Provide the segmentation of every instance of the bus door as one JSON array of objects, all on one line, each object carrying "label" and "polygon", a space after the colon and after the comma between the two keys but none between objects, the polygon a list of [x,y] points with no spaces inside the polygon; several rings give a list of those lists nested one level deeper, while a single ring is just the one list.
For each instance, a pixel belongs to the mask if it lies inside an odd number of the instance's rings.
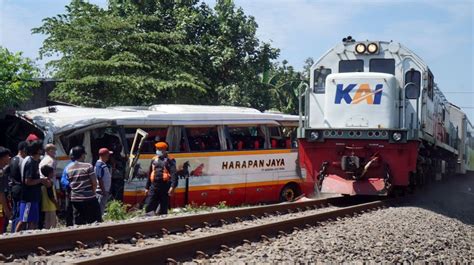
[{"label": "bus door", "polygon": [[137,128],[137,126],[128,126],[123,129],[124,143],[132,148],[126,148],[127,165],[127,169],[124,194],[126,202],[132,205],[136,203],[143,204],[145,199],[145,189],[148,178],[151,161],[155,155],[155,151],[154,144],[158,141],[165,140],[166,136],[168,130],[166,126],[158,127],[147,127]]}]

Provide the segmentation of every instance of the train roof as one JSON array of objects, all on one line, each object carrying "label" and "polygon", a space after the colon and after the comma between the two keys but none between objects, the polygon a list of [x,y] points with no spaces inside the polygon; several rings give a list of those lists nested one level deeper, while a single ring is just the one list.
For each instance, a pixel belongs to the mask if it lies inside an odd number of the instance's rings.
[{"label": "train roof", "polygon": [[242,107],[226,106],[180,105],[167,104],[169,105],[154,105],[149,107],[127,106],[122,106],[107,108],[94,108],[67,106],[63,106],[59,105],[35,109],[27,111],[18,111],[17,116],[33,124],[40,129],[49,131],[56,134],[91,126],[95,126],[100,127],[108,124],[136,126],[169,125],[215,125],[250,124],[256,123],[263,124],[296,123],[298,120],[298,116],[273,113],[263,113],[255,109]]}]

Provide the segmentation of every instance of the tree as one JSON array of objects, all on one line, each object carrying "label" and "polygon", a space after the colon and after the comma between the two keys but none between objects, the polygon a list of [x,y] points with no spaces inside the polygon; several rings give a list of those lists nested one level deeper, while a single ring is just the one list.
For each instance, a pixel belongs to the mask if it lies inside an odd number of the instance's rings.
[{"label": "tree", "polygon": [[168,19],[170,10],[180,8],[180,4],[166,4],[172,2],[166,1],[159,2],[153,1],[110,1],[108,10],[79,0],[74,0],[66,8],[67,14],[45,19],[42,26],[33,30],[34,33],[42,33],[48,35],[40,51],[40,56],[50,56],[56,52],[63,56],[59,59],[51,61],[48,65],[56,70],[56,77],[64,80],[52,94],[56,98],[77,104],[91,106],[130,105],[147,105],[159,103],[189,103],[207,91],[199,73],[187,58],[195,56],[196,47],[187,44],[184,32],[175,29]]},{"label": "tree", "polygon": [[51,61],[48,66],[56,70],[55,76],[63,81],[53,93],[54,98],[82,105],[95,106],[126,105],[145,105],[165,103],[224,104],[247,106],[265,109],[270,105],[267,94],[259,76],[270,67],[270,60],[278,58],[278,50],[265,43],[260,43],[255,34],[257,25],[253,17],[246,16],[242,9],[236,9],[232,0],[218,0],[214,11],[205,3],[198,4],[198,1],[137,0],[110,0],[107,10],[79,0],[74,0],[66,8],[67,13],[43,20],[43,24],[32,32],[48,35],[40,51],[41,56],[61,55],[60,59]]},{"label": "tree", "polygon": [[298,88],[303,84],[304,80],[301,80],[302,76],[302,73],[295,71],[293,67],[288,65],[288,61],[283,60],[281,65],[277,64],[274,64],[267,74],[262,76],[262,83],[266,84],[270,97],[270,105],[272,109],[285,113],[292,114],[298,114]]},{"label": "tree", "polygon": [[28,99],[31,95],[30,89],[39,86],[39,83],[32,79],[38,72],[38,70],[30,59],[23,57],[21,53],[12,53],[7,49],[0,46],[0,110],[10,107],[16,107],[22,102]]}]

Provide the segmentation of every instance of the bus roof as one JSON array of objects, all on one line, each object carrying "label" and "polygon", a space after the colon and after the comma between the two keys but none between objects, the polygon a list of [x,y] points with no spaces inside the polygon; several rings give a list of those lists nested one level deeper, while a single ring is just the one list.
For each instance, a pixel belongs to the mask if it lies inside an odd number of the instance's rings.
[{"label": "bus roof", "polygon": [[58,105],[25,111],[18,111],[16,115],[30,122],[41,129],[56,134],[84,127],[95,126],[101,127],[102,124],[112,124],[129,126],[184,125],[215,125],[250,124],[279,124],[280,122],[289,123],[298,121],[298,117],[293,115],[278,114],[272,113],[263,113],[255,109],[250,108],[227,106],[178,105],[154,105],[150,107],[145,107],[123,106],[108,108],[90,108]]}]

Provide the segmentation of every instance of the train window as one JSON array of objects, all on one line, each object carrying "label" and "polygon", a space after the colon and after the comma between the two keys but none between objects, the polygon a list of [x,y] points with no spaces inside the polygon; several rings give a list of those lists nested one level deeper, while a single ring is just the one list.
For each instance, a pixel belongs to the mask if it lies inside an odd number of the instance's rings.
[{"label": "train window", "polygon": [[433,75],[429,69],[428,71],[428,91],[427,89],[428,97],[431,99],[433,99],[434,93],[434,79]]},{"label": "train window", "polygon": [[364,72],[364,61],[362,60],[342,60],[340,61],[339,62],[339,73],[354,72]]},{"label": "train window", "polygon": [[369,71],[372,72],[385,73],[395,75],[395,60],[393,59],[371,59],[370,62],[369,67]]},{"label": "train window", "polygon": [[265,135],[262,127],[256,126],[244,126],[246,127],[241,126],[237,127],[229,126],[228,129],[228,137],[230,138],[230,142],[233,150],[248,150],[265,149]]},{"label": "train window", "polygon": [[405,84],[410,83],[410,82],[414,83],[417,88],[420,88],[421,84],[421,74],[420,72],[413,69],[410,69],[412,70],[406,72],[405,75]]},{"label": "train window", "polygon": [[186,128],[185,131],[189,144],[189,148],[191,152],[207,151],[217,151],[221,150],[217,127],[215,126],[211,126],[207,127],[194,127]]},{"label": "train window", "polygon": [[315,69],[313,73],[313,78],[314,82],[313,83],[314,93],[325,93],[325,82],[328,75],[333,71],[330,70],[332,69],[320,67],[322,68]]},{"label": "train window", "polygon": [[[166,141],[166,139],[168,128],[140,128],[143,130],[147,132],[148,133],[148,137],[144,141],[142,146],[141,153],[146,154],[153,154],[155,153],[155,149],[154,144],[158,141]],[[131,147],[132,145],[135,134],[137,128],[125,128],[125,136],[129,146]]]}]

